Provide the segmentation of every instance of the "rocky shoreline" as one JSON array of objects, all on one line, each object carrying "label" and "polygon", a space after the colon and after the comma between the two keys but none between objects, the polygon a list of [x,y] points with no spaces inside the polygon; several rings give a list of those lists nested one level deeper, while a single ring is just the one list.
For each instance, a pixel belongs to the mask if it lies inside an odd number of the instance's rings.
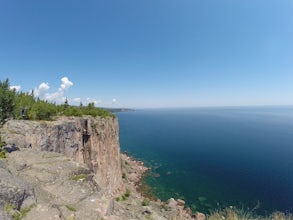
[{"label": "rocky shoreline", "polygon": [[[117,208],[114,212],[122,218],[120,219],[167,219],[171,219],[184,220],[193,219],[204,220],[206,215],[198,212],[193,214],[191,209],[185,207],[185,200],[171,198],[166,202],[156,199],[149,195],[143,190],[141,186],[142,182],[141,181],[144,176],[149,170],[142,161],[139,161],[133,158],[126,153],[121,153],[121,162],[122,172],[124,184],[126,188],[125,191],[129,190],[131,194],[127,200],[123,201],[117,198],[115,204]],[[125,212],[121,213],[121,210],[133,210],[130,212]]]},{"label": "rocky shoreline", "polygon": [[[251,210],[243,211],[231,206],[221,210],[216,210],[212,213],[206,216],[206,215],[200,212],[192,213],[191,209],[185,206],[185,200],[171,198],[166,202],[156,199],[145,190],[148,186],[144,186],[141,181],[144,176],[150,169],[145,166],[144,163],[133,158],[126,153],[121,153],[121,164],[123,175],[123,181],[127,191],[129,188],[132,194],[127,201],[121,202],[116,200],[114,212],[121,217],[112,219],[115,220],[124,220],[128,219],[132,220],[136,219],[171,220],[188,220],[192,219],[197,220],[220,220],[224,219],[229,220],[247,220],[251,219],[258,220],[293,220],[293,215],[290,213],[284,213],[276,211],[265,217],[256,215]],[[121,213],[121,210],[128,210],[126,211]],[[105,219],[111,220],[110,218]]]},{"label": "rocky shoreline", "polygon": [[[141,179],[148,169],[142,163],[125,154],[120,154],[118,120],[114,118],[87,117],[62,117],[55,121],[43,121],[9,120],[0,129],[0,134],[6,145],[16,146],[15,151],[7,154],[7,158],[2,160],[0,178],[0,201],[1,219],[17,219],[38,220],[41,215],[42,219],[87,220],[118,219],[122,220],[157,219],[191,219],[190,210],[184,208],[184,201],[171,199],[166,203],[159,201],[155,201],[145,196],[138,190]],[[24,184],[14,185],[19,182]],[[27,203],[25,198],[30,198]],[[19,216],[14,218],[14,214]]]},{"label": "rocky shoreline", "polygon": [[64,220],[142,220],[146,219],[161,220],[188,220],[193,219],[202,220],[207,219],[211,220],[226,219],[232,220],[245,219],[263,219],[286,220],[293,219],[291,215],[277,212],[266,218],[255,217],[249,213],[245,213],[243,218],[239,217],[238,209],[228,208],[208,216],[198,212],[193,214],[190,209],[184,207],[185,201],[178,199],[176,200],[172,198],[165,202],[159,200],[151,199],[138,190],[142,178],[148,170],[141,161],[138,161],[125,154],[121,154],[121,164],[122,176],[124,188],[113,197],[106,197],[102,190],[98,186],[95,181],[94,175],[85,164],[81,164],[59,153],[50,152],[33,149],[20,149],[7,154],[7,158],[0,160],[0,220],[37,220],[41,219]]},{"label": "rocky shoreline", "polygon": [[94,175],[85,165],[74,161],[70,158],[58,153],[37,150],[37,149],[22,149],[7,154],[7,159],[0,159],[0,173],[1,177],[0,184],[1,189],[0,210],[0,214],[1,220],[23,219],[28,220],[48,219],[61,220],[141,220],[146,219],[161,220],[178,219],[186,220],[196,218],[196,215],[192,216],[189,209],[184,209],[184,201],[171,199],[166,203],[158,200],[154,201],[142,195],[137,189],[141,179],[148,169],[144,166],[143,162],[134,159],[125,154],[121,154],[121,165],[124,190],[122,190],[113,198],[106,197],[96,184]]}]

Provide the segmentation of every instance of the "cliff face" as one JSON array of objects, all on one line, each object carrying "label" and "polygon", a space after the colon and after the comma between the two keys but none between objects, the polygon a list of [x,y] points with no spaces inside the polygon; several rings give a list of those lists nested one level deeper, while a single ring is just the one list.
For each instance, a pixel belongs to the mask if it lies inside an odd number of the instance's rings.
[{"label": "cliff face", "polygon": [[61,118],[56,121],[48,122],[25,121],[13,120],[7,122],[0,131],[3,140],[8,144],[14,144],[18,147],[23,148],[38,148],[42,150],[61,153],[81,163],[85,163],[95,174],[95,180],[100,190],[109,195],[113,195],[123,186],[120,161],[119,131],[117,118],[113,118],[73,117],[69,118]]}]

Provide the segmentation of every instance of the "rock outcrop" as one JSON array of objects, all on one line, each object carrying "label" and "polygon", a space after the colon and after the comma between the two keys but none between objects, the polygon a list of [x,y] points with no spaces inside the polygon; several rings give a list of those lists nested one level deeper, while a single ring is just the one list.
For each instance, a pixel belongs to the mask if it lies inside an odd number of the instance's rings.
[{"label": "rock outcrop", "polygon": [[0,131],[3,140],[8,144],[14,144],[21,148],[28,148],[39,149],[43,151],[57,152],[74,159],[75,161],[86,164],[95,175],[95,180],[98,185],[99,189],[104,191],[104,194],[113,195],[123,188],[120,160],[119,133],[118,122],[117,118],[95,118],[88,116],[86,117],[64,117],[54,121],[39,121],[11,120],[4,124]]},{"label": "rock outcrop", "polygon": [[134,160],[126,155],[120,155],[118,124],[117,118],[99,118],[87,117],[79,118],[75,117],[67,118],[63,117],[55,121],[21,121],[12,120],[7,122],[0,130],[2,140],[6,142],[7,159],[0,159],[0,219],[7,220],[15,219],[34,220],[45,219],[68,220],[135,220],[152,219],[161,220],[178,219],[187,220],[191,219],[190,211],[184,208],[184,200],[174,200],[174,204],[151,200],[143,196],[136,188],[141,178],[148,169],[140,162]]},{"label": "rock outcrop", "polygon": [[33,188],[28,184],[24,182],[21,178],[12,174],[4,161],[0,160],[0,215],[0,219],[2,220],[11,219],[11,216],[3,209],[7,209],[7,207],[12,207],[19,210],[19,209],[23,207],[25,208],[35,203],[35,197]]},{"label": "rock outcrop", "polygon": [[[6,175],[3,176],[0,168],[1,182],[1,187],[0,194],[4,204],[6,215],[19,212],[20,218],[28,220],[51,219],[61,220],[59,219],[97,220],[101,219],[104,215],[111,215],[113,199],[106,196],[99,189],[93,179],[94,176],[86,165],[77,163],[70,158],[66,157],[61,154],[52,152],[42,151],[35,149],[21,149],[20,151],[16,151],[9,154],[5,164],[5,169]],[[24,217],[23,210],[29,206],[29,210]],[[2,178],[9,183],[4,185]],[[7,211],[7,206],[13,207]],[[29,200],[30,196],[36,200]],[[10,187],[2,188],[2,185]],[[7,198],[3,198],[3,195],[7,195]]]}]

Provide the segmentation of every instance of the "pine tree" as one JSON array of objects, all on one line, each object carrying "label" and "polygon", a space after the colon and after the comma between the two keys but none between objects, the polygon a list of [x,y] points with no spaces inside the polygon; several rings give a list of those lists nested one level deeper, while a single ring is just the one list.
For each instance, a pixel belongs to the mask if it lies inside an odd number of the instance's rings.
[{"label": "pine tree", "polygon": [[0,123],[4,123],[7,118],[13,117],[15,104],[14,102],[15,100],[15,90],[11,90],[10,87],[9,81],[7,78],[6,80],[2,82],[0,79]]}]

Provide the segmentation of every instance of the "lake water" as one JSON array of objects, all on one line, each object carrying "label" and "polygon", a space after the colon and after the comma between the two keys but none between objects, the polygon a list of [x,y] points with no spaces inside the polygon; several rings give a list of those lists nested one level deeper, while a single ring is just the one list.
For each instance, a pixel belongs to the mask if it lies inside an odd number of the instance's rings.
[{"label": "lake water", "polygon": [[218,208],[230,206],[235,206],[246,209],[251,209],[259,204],[258,213],[265,214],[276,210],[293,212],[293,107],[243,107],[241,108],[206,108],[151,110],[117,113],[120,126],[120,142],[122,151],[126,151],[136,158],[142,160],[152,169],[150,173],[144,180],[151,188],[150,193],[163,200],[171,198],[183,198],[189,206],[196,210],[205,212]]}]

